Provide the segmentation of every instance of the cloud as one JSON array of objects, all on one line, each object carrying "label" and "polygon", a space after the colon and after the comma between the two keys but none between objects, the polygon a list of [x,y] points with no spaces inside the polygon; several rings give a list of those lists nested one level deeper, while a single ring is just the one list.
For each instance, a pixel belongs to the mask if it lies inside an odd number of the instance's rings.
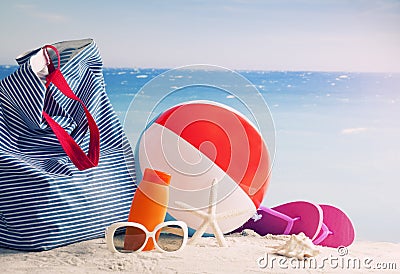
[{"label": "cloud", "polygon": [[354,134],[359,134],[367,131],[370,129],[363,127],[357,127],[355,128],[349,128],[343,129],[341,130],[341,134],[345,135]]},{"label": "cloud", "polygon": [[50,14],[40,13],[36,13],[34,16],[38,18],[41,18],[50,22],[65,22],[67,21],[67,17],[63,15],[59,14]]},{"label": "cloud", "polygon": [[15,7],[19,9],[30,9],[35,8],[35,5],[31,4],[16,4]]},{"label": "cloud", "polygon": [[51,23],[61,23],[66,22],[68,18],[64,15],[57,13],[51,12],[47,12],[39,11],[36,5],[30,4],[19,4],[15,5],[15,7],[20,10],[24,12],[28,16],[30,16],[34,18],[39,18],[39,19],[47,21]]}]

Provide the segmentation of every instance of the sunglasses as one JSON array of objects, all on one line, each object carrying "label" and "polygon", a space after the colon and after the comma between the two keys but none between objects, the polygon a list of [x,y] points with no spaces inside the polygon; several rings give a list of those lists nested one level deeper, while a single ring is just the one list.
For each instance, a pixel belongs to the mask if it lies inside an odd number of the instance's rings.
[{"label": "sunglasses", "polygon": [[106,229],[105,236],[108,248],[111,252],[128,253],[142,251],[148,242],[149,238],[151,238],[157,250],[164,252],[174,252],[183,249],[187,242],[188,238],[188,228],[185,222],[179,221],[169,221],[161,223],[155,227],[153,231],[149,232],[146,227],[141,224],[133,222],[119,222],[113,224]]}]

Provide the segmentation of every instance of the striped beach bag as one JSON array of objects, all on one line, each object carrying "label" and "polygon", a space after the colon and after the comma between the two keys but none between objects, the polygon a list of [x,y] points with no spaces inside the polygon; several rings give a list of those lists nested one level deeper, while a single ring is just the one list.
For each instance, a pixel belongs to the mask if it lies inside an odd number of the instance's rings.
[{"label": "striped beach bag", "polygon": [[121,125],[106,95],[102,67],[102,61],[97,47],[94,41],[90,39],[61,42],[31,51],[18,58],[19,68],[0,82],[0,246],[14,249],[35,251],[46,250],[75,242],[103,236],[105,227],[115,222],[127,220],[129,210],[136,186],[133,154]]}]

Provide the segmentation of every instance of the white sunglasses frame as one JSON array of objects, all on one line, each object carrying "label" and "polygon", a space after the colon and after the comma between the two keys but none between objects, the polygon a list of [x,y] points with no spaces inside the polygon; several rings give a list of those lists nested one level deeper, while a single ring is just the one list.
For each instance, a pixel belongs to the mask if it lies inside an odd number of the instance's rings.
[{"label": "white sunglasses frame", "polygon": [[[131,252],[138,252],[142,251],[148,242],[149,238],[153,238],[153,243],[157,250],[166,253],[171,253],[176,252],[182,250],[186,246],[188,239],[188,228],[186,223],[182,221],[168,221],[159,224],[155,227],[153,231],[150,232],[145,226],[139,223],[131,222],[118,222],[113,224],[106,228],[105,235],[107,246],[110,251],[114,253],[123,253],[118,251],[117,251],[113,243],[114,234],[117,229],[121,227],[135,227],[140,229],[144,231],[146,235],[146,238],[142,246],[137,250]],[[183,230],[183,241],[181,246],[179,249],[172,251],[167,251],[160,248],[155,238],[157,232],[160,228],[168,226],[174,226],[172,225],[180,226]]]}]

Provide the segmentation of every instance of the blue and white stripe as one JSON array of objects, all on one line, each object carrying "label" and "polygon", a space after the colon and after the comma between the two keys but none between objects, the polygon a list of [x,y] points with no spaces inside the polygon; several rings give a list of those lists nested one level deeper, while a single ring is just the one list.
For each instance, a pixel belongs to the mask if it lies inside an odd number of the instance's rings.
[{"label": "blue and white stripe", "polygon": [[79,103],[68,99],[52,84],[46,92],[45,86],[32,70],[29,63],[31,53],[19,59],[20,68],[0,82],[0,246],[23,250],[45,250],[79,241],[103,236],[105,227],[115,222],[126,220],[136,187],[136,179],[133,154],[117,117],[107,97],[102,72],[102,62],[96,44],[90,39],[75,41],[65,48],[65,43],[54,44],[61,49],[61,71],[72,89],[88,108],[99,127],[101,139],[101,155],[98,167],[80,172],[71,162],[42,116],[43,109],[66,129],[81,147],[87,152],[89,141],[89,135],[85,115]]}]

